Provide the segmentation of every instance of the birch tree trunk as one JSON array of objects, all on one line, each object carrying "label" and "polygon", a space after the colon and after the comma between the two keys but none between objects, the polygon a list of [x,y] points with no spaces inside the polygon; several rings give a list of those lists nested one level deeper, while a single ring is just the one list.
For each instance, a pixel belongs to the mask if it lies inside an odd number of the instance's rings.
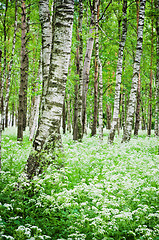
[{"label": "birch tree trunk", "polygon": [[[156,27],[157,39],[156,52],[157,56],[156,69],[156,97],[155,95],[156,100],[155,115],[155,136],[159,136],[159,16],[157,16],[156,23]],[[159,12],[159,0],[156,0],[155,5],[156,8]]]},{"label": "birch tree trunk", "polygon": [[[29,128],[30,126],[30,133],[29,140],[31,141],[33,140],[38,126],[39,110],[40,106],[40,102],[41,98],[39,94],[37,94],[38,88],[38,83],[37,81],[35,88],[35,95],[33,101],[32,99],[32,103],[31,114]],[[41,83],[42,81],[42,68],[41,57],[40,59],[39,66],[38,77],[40,80]]]},{"label": "birch tree trunk", "polygon": [[89,78],[90,66],[92,53],[94,42],[94,37],[92,36],[94,31],[94,12],[92,9],[91,18],[91,22],[89,32],[90,37],[88,38],[87,43],[86,52],[84,61],[83,70],[83,80],[82,97],[82,129],[83,133],[85,132],[86,118],[86,106],[87,94],[88,90]]},{"label": "birch tree trunk", "polygon": [[5,115],[8,105],[9,99],[10,84],[11,82],[11,73],[13,64],[13,60],[15,49],[16,38],[17,26],[17,0],[15,2],[15,14],[14,29],[13,39],[12,50],[11,59],[9,65],[9,69],[6,89],[6,93],[4,101],[4,107],[3,111],[4,111],[3,115]]},{"label": "birch tree trunk", "polygon": [[82,31],[83,13],[83,7],[82,0],[79,0],[79,79],[78,96],[78,133],[77,137],[79,141],[81,141],[83,137],[82,124],[82,94],[83,76],[83,44]]},{"label": "birch tree trunk", "polygon": [[94,106],[93,117],[93,121],[91,131],[92,129],[91,136],[92,136],[96,135],[97,125],[98,108],[98,67],[97,60],[95,57],[95,68],[94,83]]},{"label": "birch tree trunk", "polygon": [[17,139],[18,141],[22,141],[23,139],[24,115],[25,117],[24,110],[25,106],[24,105],[24,100],[26,87],[27,77],[27,73],[28,67],[27,63],[26,40],[26,12],[25,1],[23,0],[21,0],[22,5],[21,10],[22,8],[22,15],[21,22],[22,20],[21,27],[22,31],[21,36],[21,76],[19,94],[19,100],[18,117],[18,124]]},{"label": "birch tree trunk", "polygon": [[79,44],[78,43],[76,54],[76,59],[77,73],[79,76],[79,80],[76,80],[75,91],[75,98],[74,117],[74,123],[73,136],[73,140],[77,140],[81,141],[83,136],[82,125],[82,88],[83,80],[82,76],[83,66],[83,47],[82,30],[83,12],[83,5],[81,0],[79,2],[79,15],[77,31],[77,40]]},{"label": "birch tree trunk", "polygon": [[121,40],[119,46],[118,60],[116,74],[116,79],[115,96],[114,103],[113,120],[111,126],[110,132],[108,138],[108,142],[111,143],[114,141],[115,131],[117,129],[119,120],[120,99],[120,93],[121,83],[122,73],[123,57],[123,53],[125,45],[127,32],[127,15],[126,17],[127,11],[127,0],[123,0],[123,13],[124,19],[123,17],[122,31],[122,35]]},{"label": "birch tree trunk", "polygon": [[140,68],[140,64],[142,52],[143,34],[144,21],[145,13],[145,8],[146,0],[141,0],[140,2],[139,21],[137,37],[137,41],[136,52],[135,60],[133,70],[132,85],[129,100],[127,115],[126,122],[126,126],[125,131],[123,135],[122,142],[126,142],[130,140],[131,136],[132,127],[133,123],[133,119],[134,115],[136,102],[137,92],[138,79],[139,75]]},{"label": "birch tree trunk", "polygon": [[[149,97],[148,112],[148,130],[147,132],[148,136],[151,136],[152,120],[152,89],[153,73],[152,69],[153,65],[153,34],[154,36],[153,31],[153,15],[151,18],[151,55],[150,70],[150,76],[149,91]],[[151,0],[151,9],[153,12],[153,0]]]},{"label": "birch tree trunk", "polygon": [[71,113],[70,108],[70,98],[68,93],[67,95],[66,101],[67,107],[67,130],[70,134],[71,132],[71,114],[70,111]]},{"label": "birch tree trunk", "polygon": [[[135,114],[136,116],[135,120],[134,135],[137,136],[138,136],[139,125],[140,121],[140,89],[141,85],[140,72],[139,73],[138,83],[137,92],[137,99],[136,110],[136,114]],[[137,31],[138,31],[139,15],[139,0],[136,0],[137,17]]]},{"label": "birch tree trunk", "polygon": [[102,69],[102,65],[101,61],[99,57],[99,33],[98,35],[99,28],[98,23],[99,25],[99,7],[100,1],[98,0],[95,3],[95,41],[96,57],[98,66],[99,76],[99,85],[98,83],[99,98],[98,102],[99,104],[98,109],[99,131],[99,136],[100,140],[103,140],[103,86]]},{"label": "birch tree trunk", "polygon": [[62,110],[65,92],[66,83],[69,63],[70,57],[71,45],[72,33],[73,17],[74,5],[72,0],[60,1],[62,0],[57,0],[55,8],[55,25],[53,37],[52,48],[51,60],[50,65],[50,73],[48,81],[48,85],[46,94],[45,99],[45,103],[43,107],[42,115],[39,123],[35,138],[33,143],[32,150],[27,161],[26,170],[27,170],[27,174],[30,179],[35,175],[41,173],[44,167],[53,162],[55,158],[58,153],[56,151],[60,150],[59,147],[59,142],[60,136],[59,129],[61,121]]},{"label": "birch tree trunk", "polygon": [[2,130],[4,130],[4,117],[5,119],[4,112],[5,114],[4,109],[4,103],[3,94],[5,81],[6,75],[6,56],[7,46],[6,48],[7,43],[6,41],[7,37],[6,22],[7,16],[8,4],[8,0],[6,0],[5,9],[3,24],[3,28],[4,40],[4,44],[3,59],[4,59],[3,66],[2,80],[1,83],[1,116],[2,126]]},{"label": "birch tree trunk", "polygon": [[141,87],[140,73],[139,74],[138,84],[137,93],[137,97],[136,112],[136,118],[135,122],[134,135],[137,136],[138,136],[139,125],[140,121],[140,85]]},{"label": "birch tree trunk", "polygon": [[48,82],[49,71],[50,61],[51,48],[52,38],[52,31],[50,19],[49,2],[50,1],[44,0],[40,0],[39,3],[39,14],[41,26],[42,34],[42,75],[43,79],[42,94],[40,110],[40,117],[42,114],[42,112],[44,108],[45,102],[45,98],[47,90]]},{"label": "birch tree trunk", "polygon": [[123,89],[122,100],[122,126],[124,132],[125,130],[125,91],[124,93],[125,89]]}]

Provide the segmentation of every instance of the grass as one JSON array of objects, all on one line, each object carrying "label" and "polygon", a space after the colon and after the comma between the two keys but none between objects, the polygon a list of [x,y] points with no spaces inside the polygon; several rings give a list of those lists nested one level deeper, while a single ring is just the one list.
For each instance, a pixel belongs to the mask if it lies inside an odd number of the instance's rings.
[{"label": "grass", "polygon": [[159,183],[158,174],[159,170],[158,139],[153,136],[149,139],[145,133],[141,131],[138,138],[133,137],[129,143],[121,144],[121,137],[115,139],[114,144],[110,145],[107,144],[108,131],[104,131],[104,140],[101,144],[97,136],[93,137],[85,136],[82,142],[74,142],[69,134],[63,135],[63,143],[65,151],[65,157],[57,161],[64,162],[64,167],[58,170],[51,165],[47,170],[45,175],[37,177],[31,182],[28,181],[24,173],[24,167],[32,144],[28,140],[28,131],[25,134],[23,143],[16,143],[16,129],[8,129],[3,135],[2,169],[0,189],[1,190],[0,197],[1,222],[0,226],[2,239],[24,240],[45,239],[60,240],[64,239],[73,240],[91,240],[95,239],[112,240],[134,240],[142,239],[155,240],[159,239],[159,192],[158,187]]}]

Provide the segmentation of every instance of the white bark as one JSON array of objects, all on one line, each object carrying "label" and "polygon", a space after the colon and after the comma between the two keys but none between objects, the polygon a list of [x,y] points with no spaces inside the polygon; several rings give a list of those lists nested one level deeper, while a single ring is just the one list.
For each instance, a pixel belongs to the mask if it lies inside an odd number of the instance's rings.
[{"label": "white bark", "polygon": [[[38,125],[39,114],[40,102],[41,98],[40,95],[35,95],[34,99],[34,103],[32,105],[31,112],[30,127],[29,125],[30,129],[30,134],[29,139],[31,142],[34,138]],[[40,59],[39,67],[39,71],[38,75],[39,75],[40,82],[42,82],[42,66],[41,61]],[[38,90],[38,83],[37,81],[36,86],[35,92],[39,91]]]},{"label": "white bark", "polygon": [[79,14],[79,46],[79,78],[78,95],[78,121],[77,119],[78,129],[77,136],[78,140],[82,140],[83,136],[82,125],[82,94],[83,76],[83,46],[82,31],[83,13],[83,7],[82,0],[80,0],[79,3],[79,9],[80,7]]},{"label": "white bark", "polygon": [[124,17],[122,27],[122,35],[121,40],[119,46],[118,60],[117,64],[116,77],[115,97],[114,102],[113,119],[112,124],[111,122],[111,127],[108,139],[108,142],[111,143],[114,141],[115,131],[117,129],[119,120],[120,99],[120,93],[122,74],[123,57],[123,53],[125,45],[127,32],[127,19],[126,15],[127,11],[127,0],[124,0],[123,3],[123,15]]},{"label": "white bark", "polygon": [[[32,176],[39,173],[43,167],[39,164],[48,165],[48,156],[50,161],[56,157],[55,149],[58,145],[58,141],[60,137],[59,133],[64,97],[70,56],[72,35],[73,15],[74,5],[72,0],[68,0],[64,2],[57,0],[56,3],[56,13],[54,34],[53,38],[53,42],[50,66],[50,71],[47,90],[45,100],[45,104],[33,144],[33,148],[27,162],[27,173],[29,178],[32,178]],[[47,158],[46,155],[46,151],[47,153]]]},{"label": "white bark", "polygon": [[99,102],[98,100],[99,104],[99,110],[98,108],[99,119],[99,137],[102,141],[103,139],[103,87],[102,70],[102,65],[101,61],[99,57],[99,38],[98,33],[99,29],[98,24],[98,16],[97,16],[99,0],[96,0],[95,5],[95,42],[96,56],[99,72]]},{"label": "white bark", "polygon": [[83,134],[85,130],[86,120],[86,105],[87,95],[89,79],[90,66],[92,53],[94,42],[94,37],[92,36],[94,32],[94,22],[93,24],[94,18],[94,14],[92,11],[91,22],[90,28],[89,30],[89,34],[90,36],[87,41],[86,53],[85,56],[83,68],[83,80],[82,97],[82,124]]},{"label": "white bark", "polygon": [[9,65],[8,79],[8,83],[7,85],[5,98],[4,103],[4,110],[3,108],[4,113],[3,116],[5,115],[7,106],[8,105],[9,97],[10,86],[11,80],[11,72],[13,64],[13,60],[15,49],[16,38],[17,26],[17,0],[15,3],[15,15],[14,28],[13,41],[12,50],[11,59]]},{"label": "white bark", "polygon": [[122,142],[126,142],[130,140],[131,136],[132,127],[135,110],[137,94],[138,78],[139,78],[140,64],[142,52],[143,34],[144,21],[145,13],[145,8],[146,0],[141,0],[140,3],[139,20],[137,38],[136,55],[134,63],[133,71],[132,84],[129,100],[127,116],[126,120],[126,124],[125,133],[124,131]]},{"label": "white bark", "polygon": [[41,25],[42,33],[42,66],[43,84],[42,94],[40,114],[41,116],[45,103],[45,98],[47,90],[48,80],[49,73],[50,59],[51,50],[52,36],[52,30],[50,17],[49,4],[49,0],[40,0],[39,3],[39,13]]}]

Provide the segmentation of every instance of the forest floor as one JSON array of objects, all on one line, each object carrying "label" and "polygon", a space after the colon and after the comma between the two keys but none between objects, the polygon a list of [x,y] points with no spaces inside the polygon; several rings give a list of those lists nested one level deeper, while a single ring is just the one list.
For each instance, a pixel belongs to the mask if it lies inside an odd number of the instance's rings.
[{"label": "forest floor", "polygon": [[[104,139],[101,144],[97,137],[84,136],[83,142],[73,142],[71,134],[62,135],[65,154],[57,159],[57,161],[46,170],[45,174],[35,177],[30,183],[26,177],[24,171],[25,164],[31,147],[31,141],[30,143],[27,130],[24,135],[24,143],[16,142],[16,128],[9,128],[3,133],[2,150],[2,170],[0,178],[0,239],[29,240],[49,239],[56,240],[68,239],[69,240],[94,240],[98,239],[111,240],[135,240],[155,240],[159,239],[159,151],[159,143],[157,138],[152,135],[150,138],[146,136],[146,132],[140,131],[138,138],[132,137],[129,143],[121,144],[121,136],[115,138],[115,142],[111,145],[107,145],[108,131],[104,131]],[[61,165],[61,168],[56,167]]]}]

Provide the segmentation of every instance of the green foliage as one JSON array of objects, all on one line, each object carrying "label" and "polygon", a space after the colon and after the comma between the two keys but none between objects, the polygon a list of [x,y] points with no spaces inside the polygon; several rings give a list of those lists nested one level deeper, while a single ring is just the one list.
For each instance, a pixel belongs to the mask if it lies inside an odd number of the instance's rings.
[{"label": "green foliage", "polygon": [[[58,169],[54,166],[50,165],[44,174],[34,178],[31,182],[27,180],[23,170],[29,153],[31,143],[28,140],[27,131],[24,136],[24,144],[16,143],[15,129],[8,129],[3,136],[3,149],[2,157],[3,161],[0,185],[0,207],[1,217],[0,221],[1,235],[2,239],[25,240],[49,239],[56,240],[68,239],[72,240],[79,239],[83,240],[102,239],[112,239],[116,240],[123,239],[131,240],[146,239],[156,239],[159,235],[158,183],[158,143],[155,137],[150,138],[146,137],[146,133],[140,131],[138,139],[134,138],[128,143],[120,144],[121,138],[116,139],[113,145],[106,144],[108,132],[104,131],[104,140],[101,144],[97,137],[90,138],[85,136],[82,143],[70,140],[71,136],[67,135],[63,136],[63,140],[65,153],[65,165]],[[64,155],[58,161],[64,162]]]}]

